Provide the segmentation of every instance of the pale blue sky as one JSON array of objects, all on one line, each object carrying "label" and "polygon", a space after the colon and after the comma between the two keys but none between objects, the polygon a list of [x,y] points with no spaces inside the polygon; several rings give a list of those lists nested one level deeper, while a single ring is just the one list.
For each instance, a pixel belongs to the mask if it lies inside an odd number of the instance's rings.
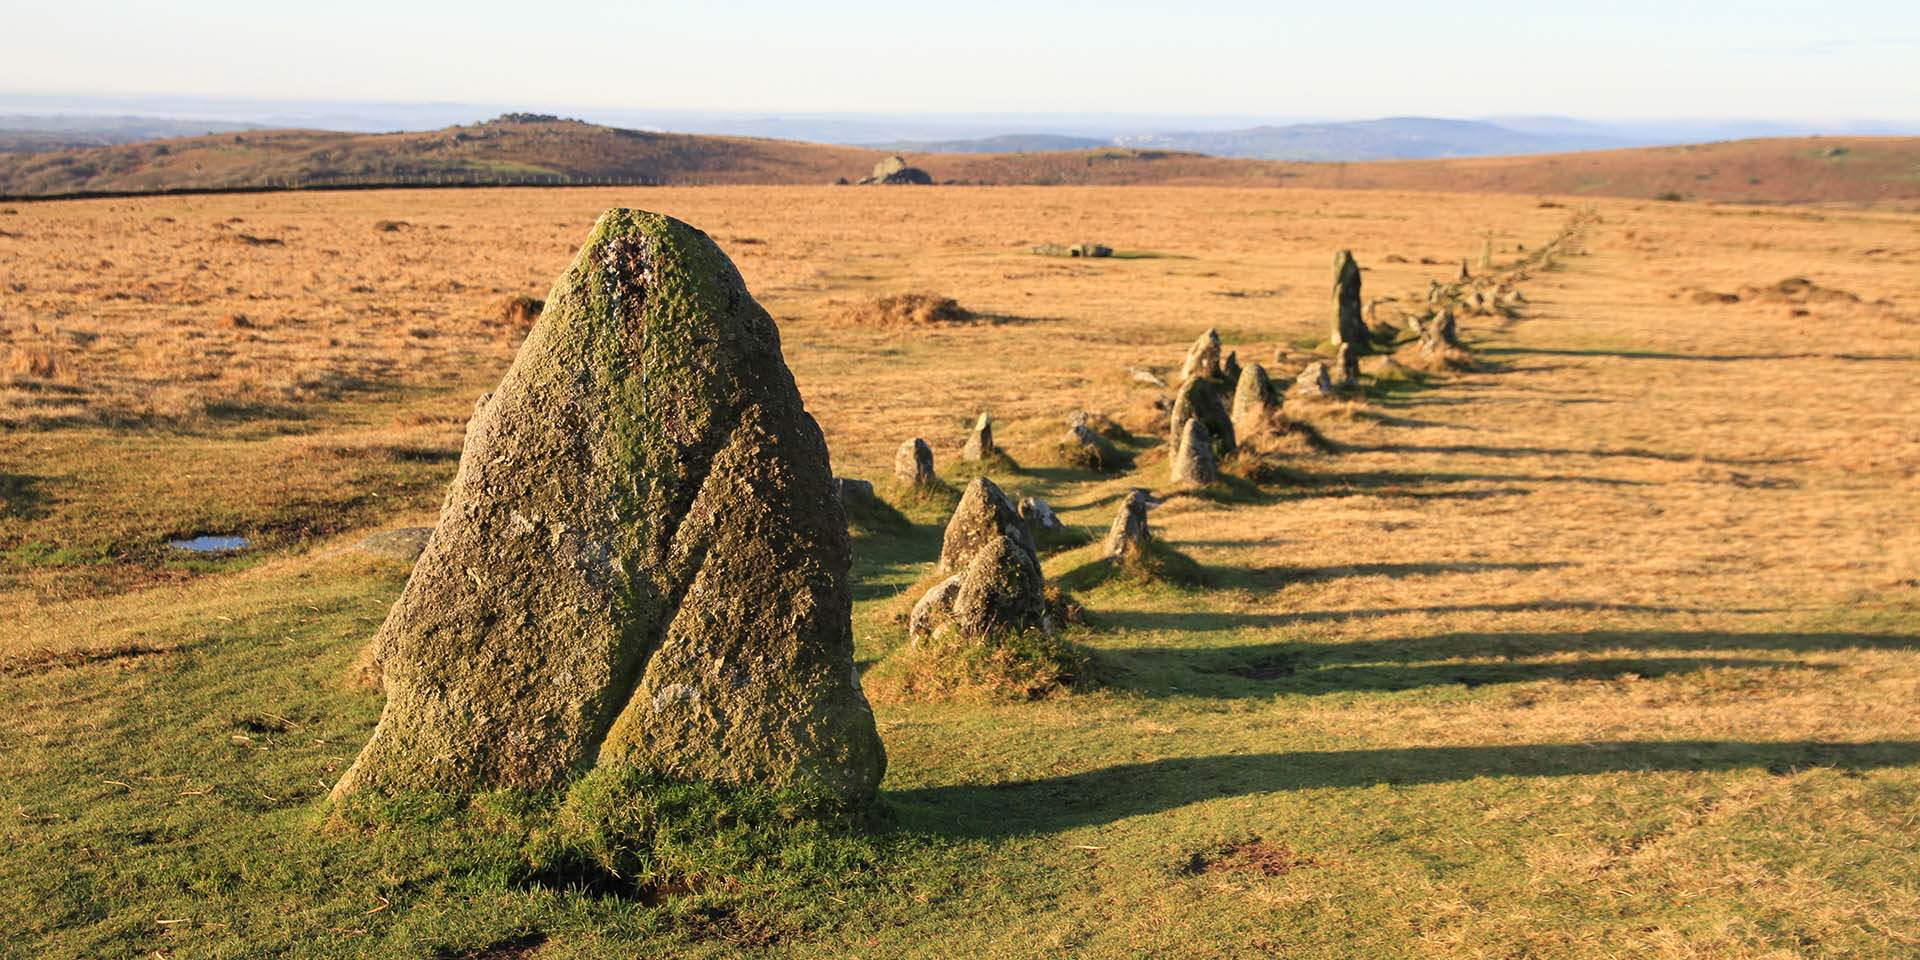
[{"label": "pale blue sky", "polygon": [[1185,2],[772,3],[755,0],[679,3],[310,0],[298,3],[228,0],[0,2],[0,91],[20,93],[153,94],[486,102],[727,111],[1102,112],[1316,116],[1555,114],[1608,117],[1920,118],[1920,2],[1596,2],[1570,13],[1548,0],[1336,3]]}]

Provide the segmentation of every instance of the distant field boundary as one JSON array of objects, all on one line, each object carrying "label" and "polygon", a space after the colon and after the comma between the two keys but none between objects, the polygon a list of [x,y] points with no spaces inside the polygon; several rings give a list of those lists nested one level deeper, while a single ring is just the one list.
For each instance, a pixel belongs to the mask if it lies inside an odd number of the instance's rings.
[{"label": "distant field boundary", "polygon": [[710,185],[699,181],[667,181],[659,178],[559,177],[492,179],[434,177],[414,179],[378,179],[363,181],[290,182],[286,181],[224,186],[169,187],[144,190],[87,190],[45,194],[0,194],[0,202],[15,203],[74,200],[326,191],[503,188],[624,187],[698,186]]}]

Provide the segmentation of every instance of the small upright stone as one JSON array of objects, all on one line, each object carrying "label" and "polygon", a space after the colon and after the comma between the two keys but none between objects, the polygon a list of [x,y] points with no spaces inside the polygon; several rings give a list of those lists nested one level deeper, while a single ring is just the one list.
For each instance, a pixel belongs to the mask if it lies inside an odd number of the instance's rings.
[{"label": "small upright stone", "polygon": [[1220,380],[1227,384],[1237,384],[1241,373],[1241,366],[1237,358],[1237,351],[1228,353],[1221,366]]},{"label": "small upright stone", "polygon": [[1335,394],[1325,363],[1316,361],[1309,364],[1298,376],[1290,389],[1289,394],[1294,397],[1308,400],[1330,398]]},{"label": "small upright stone", "polygon": [[988,478],[978,477],[968,485],[945,530],[939,564],[940,572],[957,573],[965,569],[974,554],[992,538],[1007,535],[1032,553],[1036,550],[1026,522],[1002,490]]},{"label": "small upright stone", "polygon": [[1149,500],[1145,491],[1134,489],[1122,500],[1117,514],[1102,545],[1102,554],[1111,561],[1118,563],[1139,555],[1152,539],[1147,516]]},{"label": "small upright stone", "polygon": [[1170,413],[1169,434],[1170,441],[1177,444],[1185,431],[1188,422],[1197,419],[1205,425],[1214,453],[1221,458],[1233,452],[1237,446],[1232,420],[1217,394],[1211,381],[1204,379],[1194,379],[1181,384]]},{"label": "small upright stone", "polygon": [[893,472],[895,480],[900,484],[914,487],[930,485],[936,482],[932,449],[925,440],[916,437],[905,441],[897,451],[894,459]]},{"label": "small upright stone", "polygon": [[982,461],[990,458],[997,449],[993,438],[991,417],[983,411],[978,417],[962,451],[962,459],[968,461]]},{"label": "small upright stone", "polygon": [[1469,269],[1469,264],[1467,259],[1463,258],[1460,264],[1460,268],[1457,282],[1462,283],[1469,283],[1472,279],[1472,275]]},{"label": "small upright stone", "polygon": [[1265,429],[1279,404],[1271,379],[1262,365],[1256,363],[1245,368],[1240,375],[1234,395],[1231,418],[1238,437],[1251,436]]},{"label": "small upright stone", "polygon": [[1186,421],[1181,439],[1171,463],[1171,479],[1176,483],[1202,486],[1213,483],[1217,478],[1217,468],[1212,442],[1205,427],[1197,417]]},{"label": "small upright stone", "polygon": [[1423,353],[1438,355],[1451,351],[1466,349],[1457,334],[1457,323],[1453,309],[1449,306],[1442,308],[1438,315],[1425,326],[1422,336],[1421,345]]},{"label": "small upright stone", "polygon": [[1217,378],[1221,375],[1222,345],[1216,330],[1209,328],[1191,345],[1182,368],[1182,381]]},{"label": "small upright stone", "polygon": [[1335,275],[1333,291],[1335,314],[1331,342],[1336,345],[1347,344],[1352,346],[1356,358],[1370,351],[1370,335],[1362,310],[1362,278],[1360,268],[1349,251],[1343,250],[1336,254],[1334,264]]}]

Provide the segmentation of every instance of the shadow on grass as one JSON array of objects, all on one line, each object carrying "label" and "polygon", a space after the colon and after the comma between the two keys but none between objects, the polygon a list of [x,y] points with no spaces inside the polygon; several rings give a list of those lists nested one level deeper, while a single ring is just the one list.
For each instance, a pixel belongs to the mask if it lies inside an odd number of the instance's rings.
[{"label": "shadow on grass", "polygon": [[1920,765],[1920,740],[1854,742],[1785,741],[1777,742],[1686,740],[1336,750],[1172,758],[1119,765],[1081,773],[996,784],[933,787],[889,793],[888,799],[905,827],[948,836],[982,838],[1041,834],[1106,823],[1221,798],[1310,789],[1360,789],[1380,785],[1411,786],[1491,779],[1589,776],[1628,773],[1763,771],[1780,776],[1814,768],[1860,771]]},{"label": "shadow on grass", "polygon": [[[1284,613],[1245,613],[1203,610],[1194,611],[1104,610],[1098,616],[1104,626],[1144,631],[1213,632],[1274,628],[1309,623],[1378,619],[1404,615],[1438,615],[1464,613],[1512,613],[1545,612],[1685,614],[1690,613],[1759,614],[1776,612],[1762,609],[1719,609],[1597,602],[1544,600],[1540,601],[1307,611]],[[1764,635],[1663,632],[1631,633],[1592,632],[1563,634],[1570,637],[1601,636],[1635,636],[1662,637],[1711,636],[1743,637]],[[1459,637],[1488,638],[1535,635],[1525,634],[1463,634]],[[1898,647],[1920,646],[1920,638],[1906,637]],[[1393,641],[1396,650],[1419,641]],[[1807,634],[1811,636],[1847,637],[1853,634]],[[1365,644],[1345,644],[1342,649],[1357,649]],[[1208,568],[1216,573],[1224,568],[1217,566]],[[1460,655],[1457,650],[1445,656]],[[1784,638],[1795,634],[1777,634]]]},{"label": "shadow on grass", "polygon": [[1586,449],[1522,446],[1509,447],[1469,444],[1430,445],[1396,443],[1376,445],[1341,444],[1336,452],[1349,453],[1412,453],[1481,456],[1503,458],[1542,457],[1582,457],[1640,459],[1672,463],[1698,462],[1747,466],[1780,465],[1804,462],[1805,457],[1720,458],[1689,454],[1664,452],[1633,448],[1616,450],[1594,448]]},{"label": "shadow on grass", "polygon": [[1498,355],[1529,355],[1583,357],[1602,357],[1626,359],[1676,361],[1731,362],[1807,360],[1861,362],[1920,362],[1920,355],[1872,355],[1815,353],[1811,352],[1768,354],[1684,354],[1665,352],[1629,350],[1522,348],[1517,347],[1489,348],[1481,352]]},{"label": "shadow on grass", "polygon": [[27,474],[0,473],[0,518],[12,518],[32,520],[46,516],[51,498],[44,489],[45,477]]}]

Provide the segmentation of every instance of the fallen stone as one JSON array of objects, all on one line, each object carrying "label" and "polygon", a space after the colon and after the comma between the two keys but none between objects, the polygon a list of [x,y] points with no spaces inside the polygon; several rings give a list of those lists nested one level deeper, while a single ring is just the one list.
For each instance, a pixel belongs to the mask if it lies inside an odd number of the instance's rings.
[{"label": "fallen stone", "polygon": [[832,491],[826,444],[784,365],[776,324],[751,296],[733,265],[707,235],[670,217],[614,209],[601,217],[499,386],[478,410],[434,534],[375,640],[387,694],[385,710],[366,747],[332,790],[335,798],[366,791],[550,789],[589,767],[639,768],[676,778],[726,784],[808,784],[845,796],[871,796],[885,771],[884,750],[853,666],[847,520]]},{"label": "fallen stone", "polygon": [[1143,368],[1128,368],[1128,373],[1131,380],[1135,382],[1163,388],[1167,386],[1166,381],[1151,371]]},{"label": "fallen stone", "polygon": [[916,437],[903,442],[894,457],[893,474],[896,482],[909,486],[927,486],[937,481],[932,450],[925,440]]},{"label": "fallen stone", "polygon": [[354,546],[359,551],[381,557],[409,562],[417,560],[424,550],[433,531],[432,527],[403,527],[372,534],[358,541]]}]

